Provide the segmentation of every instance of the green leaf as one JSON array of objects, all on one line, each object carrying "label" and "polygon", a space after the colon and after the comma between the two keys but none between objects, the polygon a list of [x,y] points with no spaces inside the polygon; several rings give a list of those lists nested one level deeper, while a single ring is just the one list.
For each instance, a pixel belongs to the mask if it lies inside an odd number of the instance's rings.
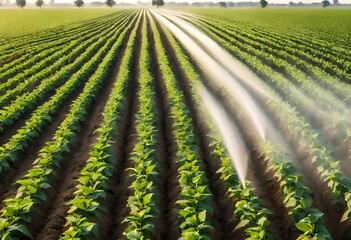
[{"label": "green leaf", "polygon": [[142,239],[142,234],[135,229],[136,230],[131,231],[126,234],[127,239],[135,240],[140,239]]},{"label": "green leaf", "polygon": [[308,232],[311,228],[310,224],[302,222],[300,222],[296,224],[296,226],[300,231],[304,232]]},{"label": "green leaf", "polygon": [[8,230],[11,231],[16,231],[20,232],[25,235],[25,236],[30,238],[33,239],[32,235],[31,234],[28,230],[25,225],[15,225],[13,226],[9,226]]},{"label": "green leaf", "polygon": [[143,204],[146,205],[150,202],[153,195],[154,194],[150,193],[146,195],[143,197]]},{"label": "green leaf", "polygon": [[201,222],[205,222],[206,218],[206,210],[204,210],[198,214],[198,217]]},{"label": "green leaf", "polygon": [[345,211],[340,221],[341,222],[343,222],[349,219],[349,215],[351,211],[350,210],[346,210],[348,211]]},{"label": "green leaf", "polygon": [[236,227],[235,227],[234,231],[243,227],[247,225],[250,221],[247,219],[243,219],[243,221],[242,219]]},{"label": "green leaf", "polygon": [[292,197],[290,198],[289,199],[287,203],[286,202],[286,207],[289,207],[287,208],[291,207],[295,207],[296,205],[296,199]]}]

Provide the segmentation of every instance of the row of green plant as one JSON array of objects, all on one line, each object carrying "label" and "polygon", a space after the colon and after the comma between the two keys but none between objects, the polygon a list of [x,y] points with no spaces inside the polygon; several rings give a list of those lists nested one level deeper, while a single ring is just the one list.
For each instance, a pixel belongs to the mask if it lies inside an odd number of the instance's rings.
[{"label": "row of green plant", "polygon": [[[20,53],[20,57],[16,59],[5,64],[4,65],[0,72],[2,74],[11,69],[22,64],[25,69],[26,67],[25,63],[32,64],[30,60],[42,51],[46,51],[50,49],[54,49],[60,46],[66,45],[70,40],[75,40],[77,35],[81,35],[83,33],[89,34],[92,30],[105,27],[107,22],[100,21],[90,25],[86,24],[81,24],[79,29],[70,26],[66,31],[62,31],[62,29],[51,30],[40,32],[38,32],[34,35],[30,35],[30,37],[22,36],[18,39],[12,39],[8,46],[4,45],[12,50],[8,52],[4,49],[2,50],[2,54],[0,57],[0,61],[7,58]],[[109,21],[114,20],[110,18]],[[2,80],[4,78],[0,78]]]},{"label": "row of green plant", "polygon": [[0,175],[2,179],[9,168],[17,161],[19,154],[29,148],[30,143],[40,135],[44,126],[50,123],[53,119],[54,114],[55,114],[60,106],[61,106],[74,90],[79,88],[95,70],[98,65],[114,43],[110,38],[114,39],[118,35],[122,33],[126,24],[126,23],[106,37],[106,43],[101,45],[100,51],[93,53],[88,53],[92,55],[91,59],[74,74],[68,80],[65,84],[56,90],[56,94],[51,97],[51,99],[35,110],[30,119],[11,137],[7,143],[0,147]]},{"label": "row of green plant", "polygon": [[[84,120],[88,113],[89,108],[98,96],[99,91],[110,74],[110,67],[112,67],[122,47],[122,43],[132,23],[120,33],[116,30],[115,34],[109,40],[113,45],[106,44],[103,48],[108,50],[102,61],[92,58],[92,61],[97,60],[96,66],[93,66],[94,72],[85,85],[83,91],[73,103],[67,116],[55,133],[53,139],[47,142],[45,147],[40,150],[39,157],[35,160],[33,168],[29,170],[25,176],[16,182],[19,186],[16,196],[4,200],[4,206],[1,211],[0,226],[0,233],[3,239],[20,239],[24,237],[31,237],[31,233],[27,229],[26,224],[31,224],[31,212],[36,209],[39,203],[47,200],[45,189],[50,188],[55,176],[59,170],[62,158],[62,154],[69,151],[69,144],[73,139],[75,134],[79,129],[79,123]],[[86,206],[84,202],[79,206]],[[82,199],[87,202],[90,199]]]},{"label": "row of green plant", "polygon": [[[319,86],[321,84],[325,87],[335,89],[336,93],[348,99],[350,95],[350,90],[335,77],[335,74],[332,76],[325,72],[333,71],[330,69],[326,69],[332,64],[336,64],[338,70],[335,70],[340,74],[346,74],[348,67],[349,60],[338,54],[336,54],[327,48],[321,48],[309,47],[309,49],[305,49],[303,43],[294,43],[295,38],[290,40],[290,39],[280,34],[275,34],[261,29],[234,24],[225,20],[211,19],[195,16],[190,19],[194,18],[202,24],[210,27],[218,32],[224,33],[229,41],[233,41],[234,47],[238,41],[240,45],[245,46],[249,45],[258,52],[265,52],[273,54],[274,57],[278,57],[289,64],[293,64],[296,70],[296,66],[309,76],[301,79],[316,80]],[[285,68],[279,63],[282,63],[277,61],[280,71],[285,72]],[[320,52],[326,49],[330,52]]]},{"label": "row of green plant", "polygon": [[[307,49],[303,44],[294,44],[288,40],[284,41],[280,38],[272,39],[265,35],[261,37],[254,33],[250,32],[242,35],[249,38],[253,41],[258,42],[265,46],[270,46],[270,48],[260,50],[271,52],[274,56],[278,56],[283,59],[289,62],[299,69],[306,73],[309,81],[313,81],[326,87],[335,90],[335,91],[344,93],[345,90],[350,90],[341,86],[346,85],[339,82],[339,78],[350,78],[349,60],[348,60],[336,55],[330,49],[328,53],[319,51],[316,47]],[[229,36],[233,37],[233,33]],[[350,94],[346,94],[347,97]]]},{"label": "row of green plant", "polygon": [[330,189],[333,195],[336,204],[345,209],[345,213],[341,221],[350,220],[351,215],[350,212],[351,200],[349,194],[351,187],[351,180],[344,175],[340,168],[340,162],[331,159],[331,151],[324,146],[323,138],[318,131],[314,130],[299,114],[286,103],[279,103],[276,101],[270,101],[266,104],[275,113],[275,117],[281,128],[289,138],[297,144],[299,148],[308,150],[309,160],[316,169],[320,177],[327,185]]},{"label": "row of green plant", "polygon": [[300,175],[295,165],[278,151],[275,146],[268,142],[261,144],[265,159],[268,163],[269,168],[272,168],[274,172],[274,177],[277,178],[284,197],[283,202],[285,207],[289,210],[288,214],[291,216],[296,228],[301,232],[298,239],[332,239],[323,219],[324,214],[313,206],[313,199],[311,190],[302,183],[302,175]]},{"label": "row of green plant", "polygon": [[[97,50],[101,48],[108,40],[108,37],[114,33],[112,31],[105,36],[100,37],[100,39],[86,49],[86,50],[81,56],[77,57],[73,63],[67,65],[60,69],[60,71],[54,73],[54,75],[42,81],[37,88],[35,88],[32,92],[23,94],[21,97],[19,97],[9,105],[4,107],[3,110],[0,110],[0,133],[5,129],[3,128],[10,126],[24,114],[29,112],[37,107],[41,100],[45,99],[50,92],[50,91],[54,90],[61,85],[70,78],[81,68],[85,65],[87,61],[91,59],[95,54]],[[119,31],[123,31],[120,28]]]},{"label": "row of green plant", "polygon": [[[286,59],[289,58],[289,54],[285,53],[286,56],[280,57],[278,56],[283,54],[282,51],[278,51],[265,45],[241,35],[232,33],[228,34],[226,29],[217,30],[216,28],[206,25],[208,26],[197,25],[206,28],[206,32],[210,31],[215,34],[220,38],[222,43],[224,43],[232,49],[237,49],[242,52],[247,52],[251,57],[255,57],[264,65],[283,75],[305,92],[314,98],[316,103],[324,109],[330,110],[332,111],[343,105],[343,101],[338,99],[332,94],[321,87],[320,84],[315,81],[311,81],[309,77],[295,66],[295,64],[299,66],[304,64],[302,59],[295,58],[296,62],[289,63]],[[331,84],[332,86],[338,84],[335,80]],[[251,64],[255,64],[252,61]],[[328,104],[324,103],[328,102]]]},{"label": "row of green plant", "polygon": [[14,81],[9,80],[3,84],[0,85],[4,89],[14,87],[13,89],[8,89],[0,98],[0,107],[3,107],[16,97],[21,95],[29,89],[34,87],[40,83],[44,79],[51,76],[54,72],[58,71],[62,68],[67,64],[74,62],[85,50],[99,38],[110,32],[114,28],[118,28],[124,22],[119,19],[108,28],[104,29],[102,28],[97,31],[85,36],[82,36],[76,40],[72,41],[68,46],[59,51],[58,51],[47,59],[41,64],[39,63],[34,67],[28,70],[26,70],[12,79]]},{"label": "row of green plant", "polygon": [[[273,178],[276,178],[280,188],[280,190],[283,195],[283,203],[296,228],[301,232],[299,238],[304,239],[332,239],[327,229],[323,220],[323,213],[322,213],[311,205],[313,200],[310,190],[300,182],[302,178],[295,166],[286,156],[281,154],[276,147],[268,141],[261,142],[263,143],[255,142],[251,142],[265,158],[265,163],[269,167],[266,169],[271,169],[273,173]],[[234,112],[242,126],[247,122],[244,112],[240,109],[241,107],[236,105],[235,100],[229,100],[229,104],[233,106]],[[225,86],[221,86],[220,84],[214,84],[213,87],[222,96],[231,96],[231,94],[226,91]]]},{"label": "row of green plant", "polygon": [[[345,41],[339,42],[337,35],[333,34],[328,35],[319,29],[324,27],[326,24],[319,25],[319,23],[311,25],[311,22],[304,22],[304,25],[295,26],[292,28],[285,28],[284,26],[284,31],[280,28],[270,25],[267,29],[267,26],[263,26],[258,23],[255,18],[251,18],[252,21],[242,21],[242,19],[237,18],[233,15],[223,14],[211,14],[211,12],[206,12],[202,11],[200,16],[206,16],[207,20],[208,20],[209,15],[213,22],[219,20],[228,23],[229,28],[234,28],[237,26],[241,27],[244,29],[251,29],[256,32],[262,33],[268,36],[274,35],[282,39],[286,38],[300,45],[306,45],[313,48],[323,51],[330,52],[331,49],[335,54],[340,56],[341,58],[350,55],[350,50],[347,44],[345,46]],[[332,25],[332,30],[330,27],[327,31],[333,31],[336,24],[331,21],[328,23]],[[310,18],[313,14],[309,13],[306,13],[306,17]],[[312,28],[316,28],[319,30],[317,32]],[[345,40],[345,38],[340,38],[340,40]],[[300,13],[296,13],[298,14],[300,19]],[[325,39],[330,37],[333,39]],[[287,18],[288,22],[291,19]],[[342,33],[343,37],[346,35]],[[276,17],[279,15],[277,13]]]},{"label": "row of green plant", "polygon": [[249,39],[255,42],[271,47],[277,55],[282,54],[283,59],[295,58],[296,59],[302,60],[300,64],[305,63],[307,67],[311,68],[314,67],[332,74],[333,76],[337,75],[342,77],[346,74],[347,70],[346,68],[349,60],[344,53],[336,53],[334,49],[329,48],[325,46],[318,48],[309,45],[304,41],[305,36],[299,38],[300,42],[296,42],[296,38],[291,38],[279,34],[275,34],[271,32],[265,32],[264,30],[255,28],[247,28],[224,21],[209,21],[205,19],[200,19],[208,25],[223,30],[234,38],[237,36],[241,36]]},{"label": "row of green plant", "polygon": [[178,90],[176,80],[171,68],[170,64],[159,34],[156,29],[154,21],[151,17],[150,19],[156,53],[158,66],[162,76],[166,98],[170,111],[170,118],[172,122],[173,141],[176,143],[176,149],[175,156],[178,169],[178,180],[180,188],[180,193],[176,201],[177,205],[178,217],[179,224],[181,231],[181,239],[209,239],[214,229],[212,225],[213,212],[212,203],[212,194],[208,187],[208,181],[205,175],[203,163],[198,154],[198,148],[192,120],[189,114],[189,110],[184,102],[184,96],[182,92]]},{"label": "row of green plant", "polygon": [[[310,84],[311,80],[306,76],[301,76],[295,79],[303,79],[304,84],[299,87],[305,91],[306,95],[303,95],[291,82],[286,80],[283,76],[275,72],[275,70],[267,65],[262,63],[263,58],[256,58],[254,52],[260,52],[252,47],[252,52],[245,51],[250,47],[246,45],[242,45],[241,49],[237,48],[242,43],[229,44],[226,40],[219,36],[211,35],[215,39],[228,49],[234,55],[246,63],[257,72],[266,78],[271,86],[280,93],[283,98],[293,104],[300,111],[306,115],[312,117],[311,123],[315,121],[313,119],[319,119],[319,124],[323,124],[324,128],[322,129],[325,136],[319,138],[324,138],[323,142],[328,143],[328,139],[341,145],[345,145],[344,143],[350,141],[350,122],[348,119],[348,112],[343,102],[349,103],[350,88],[346,85],[335,80],[329,81],[327,77],[322,82],[328,82],[328,88],[333,90],[334,94],[339,96],[339,99],[334,98],[332,93],[321,90],[321,87],[314,84]],[[316,102],[305,96],[312,96],[316,99],[317,95],[319,109],[316,109]],[[351,152],[351,149],[347,144],[345,150]],[[329,143],[329,147],[334,152],[333,147]],[[290,72],[294,72],[293,68]],[[329,112],[325,110],[329,108]]]},{"label": "row of green plant", "polygon": [[134,20],[135,26],[130,34],[125,53],[123,55],[112,91],[106,104],[102,114],[102,122],[96,132],[98,136],[96,142],[89,153],[90,156],[87,163],[81,171],[77,180],[79,184],[76,187],[73,199],[68,202],[69,210],[66,219],[65,230],[60,239],[84,239],[97,238],[99,234],[99,229],[96,220],[101,218],[103,213],[107,211],[106,204],[106,192],[108,189],[108,179],[112,177],[114,166],[119,159],[115,159],[112,153],[113,142],[116,138],[118,125],[120,121],[123,107],[123,99],[125,99],[128,87],[128,82],[133,61],[136,35],[141,16],[139,12]]},{"label": "row of green plant", "polygon": [[155,102],[155,93],[153,87],[153,77],[150,70],[150,44],[147,37],[147,26],[145,10],[144,9],[142,28],[141,47],[140,51],[139,70],[139,87],[138,96],[139,110],[136,116],[136,144],[132,151],[130,159],[132,163],[129,169],[129,176],[134,180],[131,185],[132,193],[127,202],[128,213],[123,222],[127,224],[123,234],[128,239],[152,239],[157,233],[155,221],[159,214],[159,209],[157,195],[157,184],[159,176],[156,170],[157,162],[155,153],[157,146],[156,140],[157,132],[156,125]]},{"label": "row of green plant", "polygon": [[105,26],[109,22],[114,19],[114,15],[121,14],[118,11],[117,13],[105,16],[105,18],[99,18],[87,21],[79,22],[75,24],[71,24],[66,27],[61,26],[43,31],[35,32],[27,35],[23,35],[13,38],[7,40],[7,44],[3,45],[1,49],[2,53],[0,57],[0,62],[16,54],[20,54],[20,58],[10,63],[15,65],[21,62],[25,59],[31,58],[31,55],[36,54],[41,51],[55,46],[58,42],[59,39],[61,44],[64,44],[76,34],[87,29],[92,29]]},{"label": "row of green plant", "polygon": [[[254,32],[242,29],[240,30],[232,31],[225,29],[224,25],[222,24],[217,27],[222,31],[224,31],[233,39],[239,36],[242,37],[237,39],[238,41],[248,39],[250,43],[253,47],[272,54],[274,57],[278,57],[292,65],[305,73],[310,81],[314,81],[319,85],[321,84],[325,87],[335,90],[342,93],[346,90],[341,83],[338,78],[348,78],[348,60],[335,57],[335,52],[324,53],[320,53],[320,51],[315,48],[313,50],[302,48],[302,44],[296,45],[281,39],[272,39],[268,36],[259,36],[256,31]],[[280,66],[281,72],[286,71],[283,66]],[[320,56],[324,54],[324,59]],[[240,35],[238,33],[240,31]]]},{"label": "row of green plant", "polygon": [[67,55],[76,47],[88,40],[92,37],[99,34],[116,23],[116,19],[110,24],[112,25],[99,26],[93,29],[82,29],[82,32],[73,36],[69,36],[72,38],[66,41],[66,44],[60,45],[43,50],[38,53],[32,54],[34,53],[28,54],[32,56],[26,61],[19,63],[16,61],[15,65],[11,64],[8,64],[4,66],[9,68],[2,73],[4,74],[0,74],[0,80],[5,79],[1,85],[0,83],[0,93],[4,93],[8,89],[29,78],[34,77],[34,75],[52,65],[59,59]]},{"label": "row of green plant", "polygon": [[2,85],[15,76],[20,73],[24,70],[30,68],[34,66],[39,62],[43,60],[48,56],[50,56],[59,49],[61,48],[61,45],[58,45],[51,47],[41,51],[35,54],[30,57],[25,61],[15,64],[17,65],[9,64],[5,65],[1,70],[0,77],[0,82],[4,83],[0,85],[0,93],[3,93],[5,89]]}]

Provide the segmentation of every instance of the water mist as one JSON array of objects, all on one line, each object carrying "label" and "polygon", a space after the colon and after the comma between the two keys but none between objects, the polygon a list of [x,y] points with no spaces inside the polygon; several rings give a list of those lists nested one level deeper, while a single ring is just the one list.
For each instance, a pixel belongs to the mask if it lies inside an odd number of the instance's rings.
[{"label": "water mist", "polygon": [[233,165],[235,168],[239,178],[245,188],[245,181],[247,172],[248,162],[249,156],[241,135],[237,127],[230,117],[226,112],[222,106],[211,94],[203,85],[200,84],[196,87],[202,100],[207,109],[211,109],[211,111],[207,111],[210,116],[215,124],[223,142],[227,150]]}]

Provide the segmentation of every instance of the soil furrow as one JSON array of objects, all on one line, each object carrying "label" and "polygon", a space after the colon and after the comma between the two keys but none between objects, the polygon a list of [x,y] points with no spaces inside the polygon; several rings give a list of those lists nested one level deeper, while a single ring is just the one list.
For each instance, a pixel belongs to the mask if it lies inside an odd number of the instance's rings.
[{"label": "soil furrow", "polygon": [[106,193],[107,212],[106,212],[98,223],[100,228],[99,239],[121,239],[125,226],[122,221],[128,213],[126,206],[128,197],[132,194],[130,187],[132,182],[126,169],[130,167],[130,163],[129,158],[135,144],[136,139],[135,132],[135,116],[138,110],[137,91],[138,93],[138,78],[139,74],[138,63],[140,54],[141,36],[141,30],[142,20],[140,21],[136,36],[132,64],[130,72],[130,77],[127,88],[126,97],[123,103],[123,110],[121,114],[121,118],[118,123],[117,130],[117,138],[112,149],[116,162],[114,168],[113,175],[109,181],[109,189]]},{"label": "soil furrow", "polygon": [[37,157],[39,151],[45,144],[48,141],[52,138],[56,130],[65,118],[69,112],[72,101],[78,97],[82,90],[84,86],[81,86],[73,92],[70,96],[65,102],[58,110],[56,114],[54,114],[52,118],[55,119],[54,121],[42,128],[42,132],[37,139],[35,139],[28,144],[27,150],[19,154],[18,159],[14,165],[10,168],[8,173],[5,176],[0,184],[0,207],[2,207],[2,201],[8,197],[14,195],[17,190],[17,186],[13,185],[13,183],[27,173],[27,171],[32,168],[32,164]]},{"label": "soil furrow", "polygon": [[[167,239],[174,240],[180,238],[180,229],[177,221],[176,204],[177,197],[180,193],[179,184],[177,180],[178,176],[175,155],[175,151],[176,147],[172,135],[172,120],[170,116],[170,109],[168,104],[164,86],[160,72],[157,66],[157,59],[155,49],[150,48],[151,59],[151,70],[154,77],[155,104],[158,134],[157,138],[158,146],[156,152],[158,163],[157,171],[158,171],[160,178],[160,183],[158,187],[159,199],[159,213],[160,211],[159,221],[162,222],[162,229],[160,228],[161,233],[158,235],[163,239]],[[155,45],[153,43],[152,31],[148,23],[149,28],[148,31],[148,40],[151,46]]]}]

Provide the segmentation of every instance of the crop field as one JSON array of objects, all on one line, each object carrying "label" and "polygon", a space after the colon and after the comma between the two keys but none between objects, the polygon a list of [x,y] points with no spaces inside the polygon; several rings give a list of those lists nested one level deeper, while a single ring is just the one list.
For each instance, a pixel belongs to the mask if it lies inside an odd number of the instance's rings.
[{"label": "crop field", "polygon": [[[67,16],[63,23],[47,10],[42,9],[28,29],[17,28],[16,33],[7,30],[1,33],[0,46],[0,235],[2,240],[25,239],[217,239],[351,239],[351,10],[264,9],[184,9],[180,10],[146,9],[72,10],[63,10]],[[54,18],[47,28],[33,23],[50,16]],[[37,11],[25,9],[23,13],[33,17]]]},{"label": "crop field", "polygon": [[81,21],[87,20],[112,13],[117,11],[114,9],[44,9],[40,10],[36,9],[26,9],[26,11],[22,11],[22,9],[0,9],[0,37],[13,40],[13,37],[21,37],[22,35],[30,33],[33,34],[37,31],[44,31],[55,27],[57,31],[60,31],[66,27],[71,28],[76,24],[80,24]]}]

